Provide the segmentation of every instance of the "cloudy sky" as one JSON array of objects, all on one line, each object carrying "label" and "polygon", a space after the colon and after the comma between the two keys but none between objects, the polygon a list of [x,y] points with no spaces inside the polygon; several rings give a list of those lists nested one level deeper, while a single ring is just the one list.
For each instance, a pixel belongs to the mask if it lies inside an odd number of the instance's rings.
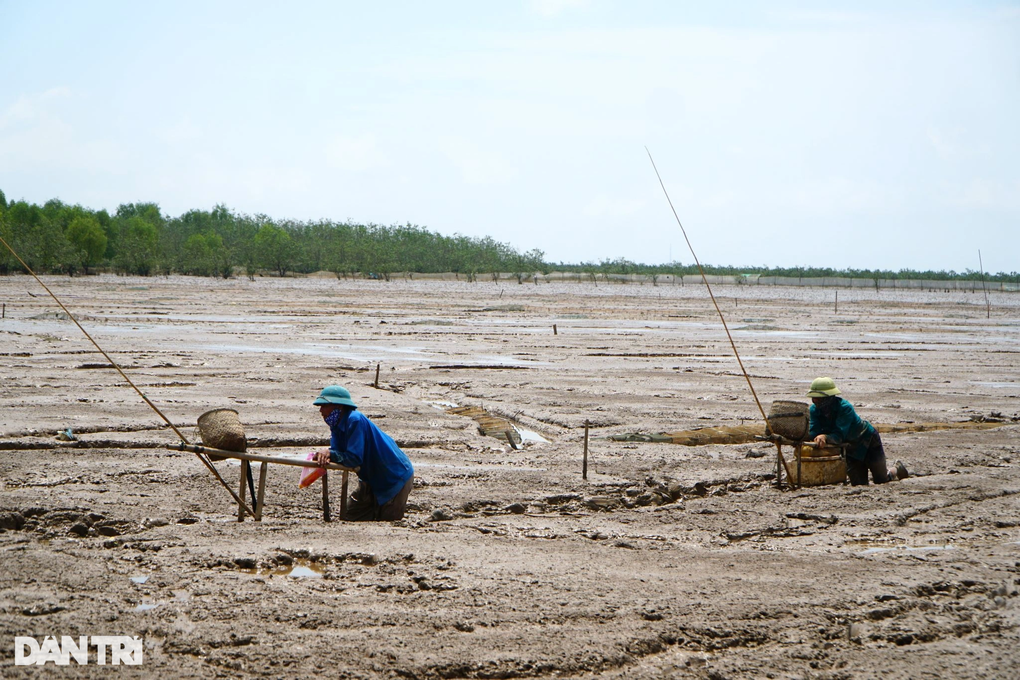
[{"label": "cloudy sky", "polygon": [[644,151],[648,146],[701,261],[712,264],[977,270],[979,248],[987,271],[1020,271],[1020,2],[719,2],[567,0],[316,2],[0,2],[0,188],[9,198],[41,203],[53,198],[111,211],[124,202],[155,201],[169,216],[222,203],[237,211],[283,218],[418,224],[439,232],[493,237],[523,250],[540,248],[552,262],[627,258],[648,263],[692,260]]}]

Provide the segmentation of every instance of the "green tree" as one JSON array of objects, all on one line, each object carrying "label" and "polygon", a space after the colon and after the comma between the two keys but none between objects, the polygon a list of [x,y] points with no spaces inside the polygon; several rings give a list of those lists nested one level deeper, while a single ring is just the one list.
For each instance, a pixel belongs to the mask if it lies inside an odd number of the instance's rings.
[{"label": "green tree", "polygon": [[288,232],[281,228],[272,224],[264,224],[255,235],[255,247],[258,263],[263,267],[274,270],[281,276],[285,275],[292,265],[294,253],[294,243]]},{"label": "green tree", "polygon": [[78,215],[72,219],[65,232],[65,236],[70,244],[76,264],[81,267],[87,276],[89,266],[97,264],[101,261],[105,254],[107,246],[107,237],[96,217],[89,215]]},{"label": "green tree", "polygon": [[223,274],[224,245],[222,237],[210,230],[204,234],[194,234],[187,239],[184,248],[185,273],[206,276]]},{"label": "green tree", "polygon": [[158,252],[159,232],[156,226],[139,216],[133,216],[124,221],[120,234],[120,243],[115,263],[119,270],[126,273],[147,276],[152,274],[156,266]]}]

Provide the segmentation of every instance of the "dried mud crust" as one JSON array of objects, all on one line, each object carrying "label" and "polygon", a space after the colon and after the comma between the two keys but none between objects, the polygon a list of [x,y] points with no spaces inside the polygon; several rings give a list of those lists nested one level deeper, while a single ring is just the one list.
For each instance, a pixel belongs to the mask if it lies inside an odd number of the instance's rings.
[{"label": "dried mud crust", "polygon": [[[238,523],[230,497],[191,454],[165,450],[176,438],[66,320],[49,317],[29,278],[3,278],[8,317],[0,322],[0,565],[0,663],[6,676],[29,676],[12,662],[15,635],[143,635],[146,641],[144,676],[298,677],[319,673],[348,678],[663,677],[728,678],[1005,677],[1018,665],[1020,545],[1020,387],[1010,369],[1020,351],[1020,296],[992,295],[992,319],[985,319],[983,296],[840,290],[840,315],[833,315],[830,290],[721,287],[716,291],[762,402],[797,399],[816,375],[832,375],[863,416],[882,424],[984,419],[1006,421],[997,429],[883,434],[890,461],[903,460],[914,476],[900,483],[862,488],[839,486],[783,491],[774,488],[775,457],[762,444],[685,446],[607,440],[608,436],[754,424],[759,417],[703,289],[671,286],[278,280],[135,279],[103,277],[46,279],[110,354],[184,433],[197,441],[196,416],[212,408],[236,408],[255,452],[301,456],[323,443],[325,429],[310,401],[325,383],[346,384],[363,410],[405,447],[417,468],[406,519],[382,524],[321,523],[319,485],[299,491],[296,469],[270,466],[264,521]],[[550,441],[515,449],[480,432],[473,419],[445,412],[451,405],[480,407]],[[584,421],[590,422],[589,480],[580,476]],[[226,482],[236,487],[240,468],[218,462]],[[100,675],[94,666],[75,669],[78,675]],[[55,438],[70,427],[78,442]],[[299,565],[312,576],[288,576]]]}]

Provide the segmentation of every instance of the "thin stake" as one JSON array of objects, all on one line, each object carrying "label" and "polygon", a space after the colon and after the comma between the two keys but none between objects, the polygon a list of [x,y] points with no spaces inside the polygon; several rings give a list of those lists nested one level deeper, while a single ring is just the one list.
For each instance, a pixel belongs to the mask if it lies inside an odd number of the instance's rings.
[{"label": "thin stake", "polygon": [[982,289],[983,287],[986,306],[986,318],[990,318],[990,307],[987,289],[985,285],[985,278],[983,270],[983,263],[981,259],[981,252],[979,248],[978,252],[979,256],[979,265],[981,273]]},{"label": "thin stake", "polygon": [[378,390],[379,384],[380,365],[378,362],[377,365],[375,375],[374,387]]},{"label": "thin stake", "polygon": [[835,304],[834,313],[838,315],[838,291],[839,290],[835,291]]},{"label": "thin stake", "polygon": [[342,471],[341,499],[340,520],[347,520],[347,508],[348,498],[347,494],[348,490],[348,478],[349,474],[347,470]]},{"label": "thin stake", "polygon": [[554,324],[553,325],[554,336],[557,335],[558,335],[557,326],[558,325]]},{"label": "thin stake", "polygon": [[766,425],[766,433],[772,433],[766,415],[756,393],[750,378],[742,362],[724,317],[712,291],[703,268],[699,261],[669,196],[649,150],[645,147],[647,153],[665,196],[677,222],[680,227],[691,253],[697,265],[703,281],[706,286],[712,302],[719,316],[736,358],[757,406]]},{"label": "thin stake", "polygon": [[[188,440],[177,428],[138,388],[123,371],[120,367],[99,345],[57,297],[42,281],[35,273],[20,257],[17,253],[1,236],[0,241],[14,256],[25,269],[46,291],[95,347],[120,374],[124,379],[174,432],[184,444],[189,444]],[[196,453],[199,459],[213,474],[222,486],[228,491],[239,506],[254,516],[254,511],[247,507],[242,499],[232,490],[209,460],[200,453]]]},{"label": "thin stake", "polygon": [[584,424],[585,429],[584,432],[583,459],[582,478],[587,481],[588,456],[589,434],[589,422],[586,420]]},{"label": "thin stake", "polygon": [[321,478],[322,486],[322,497],[323,521],[329,523],[331,519],[329,500],[328,481],[328,474],[324,473]]}]

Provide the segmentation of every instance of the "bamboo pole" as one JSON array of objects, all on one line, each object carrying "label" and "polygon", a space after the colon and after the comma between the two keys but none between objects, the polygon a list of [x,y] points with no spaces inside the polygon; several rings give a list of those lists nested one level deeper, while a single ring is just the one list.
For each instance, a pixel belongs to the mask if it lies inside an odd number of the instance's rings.
[{"label": "bamboo pole", "polygon": [[260,467],[259,482],[258,487],[257,498],[255,502],[255,521],[261,522],[264,505],[265,489],[268,466],[268,462],[261,462]]},{"label": "bamboo pole", "polygon": [[[8,249],[31,276],[40,284],[85,336],[118,372],[121,376],[172,430],[180,439],[183,444],[189,444],[188,440],[172,422],[149,399],[131,380],[119,366],[81,325],[76,318],[63,304],[60,300],[22,259],[17,253],[1,236],[0,242]],[[254,512],[246,506],[242,499],[233,491],[209,460],[199,452],[195,452],[200,460],[243,509],[254,516]]]},{"label": "bamboo pole", "polygon": [[711,300],[718,314],[738,364],[744,376],[755,403],[765,423],[766,432],[772,432],[767,418],[747,371],[744,366],[723,314],[709,284],[707,277],[674,207],[655,164],[650,152],[646,146],[646,152],[648,156],[661,187],[698,268]]},{"label": "bamboo pole", "polygon": [[[790,471],[790,469],[782,453],[781,446],[777,441],[776,445],[777,449],[777,455],[779,460],[786,472],[787,476],[788,486],[794,489],[794,485],[792,481],[793,477]],[[798,482],[799,485],[799,479]]]},{"label": "bamboo pole", "polygon": [[246,490],[247,473],[250,465],[249,461],[245,460],[241,464],[241,470],[238,497],[238,522],[243,522],[246,514],[244,505]]}]

